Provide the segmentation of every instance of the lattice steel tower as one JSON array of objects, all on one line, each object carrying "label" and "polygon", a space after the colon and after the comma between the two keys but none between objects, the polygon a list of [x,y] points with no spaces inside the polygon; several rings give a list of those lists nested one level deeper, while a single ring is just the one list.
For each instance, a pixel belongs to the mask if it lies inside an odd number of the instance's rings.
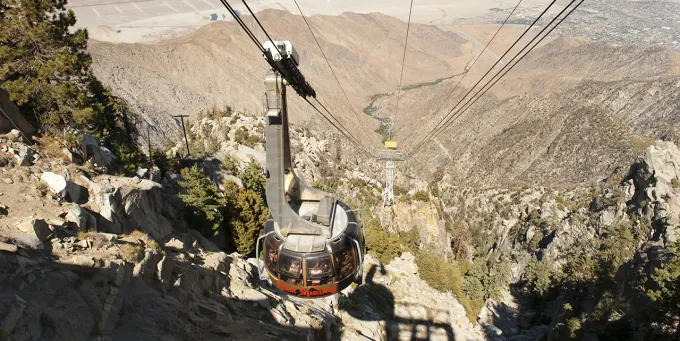
[{"label": "lattice steel tower", "polygon": [[394,120],[393,116],[388,124],[388,133],[389,139],[384,142],[385,148],[381,153],[378,158],[379,161],[386,161],[385,171],[386,170],[385,186],[383,194],[383,207],[395,204],[394,192],[393,192],[395,169],[395,161],[404,161],[404,153],[403,149],[398,149],[398,145],[396,141],[392,140],[392,129]]},{"label": "lattice steel tower", "polygon": [[386,176],[385,187],[383,195],[383,207],[390,205],[393,205],[395,201],[394,197],[393,188],[394,170],[395,166],[394,165],[394,161],[388,160],[386,163]]}]

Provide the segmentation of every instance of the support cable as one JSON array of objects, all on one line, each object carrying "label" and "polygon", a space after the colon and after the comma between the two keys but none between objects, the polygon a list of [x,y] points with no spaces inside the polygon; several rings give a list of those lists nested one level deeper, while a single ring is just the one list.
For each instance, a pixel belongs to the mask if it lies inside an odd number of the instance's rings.
[{"label": "support cable", "polygon": [[[349,130],[342,124],[338,118],[329,111],[326,107],[321,104],[314,95],[315,100],[325,109],[330,117],[334,118],[337,123],[343,128],[344,128],[345,132],[339,129],[337,125],[333,124],[333,126],[352,142],[355,144],[362,150],[370,155],[371,155],[361,144],[357,138],[353,136]],[[272,44],[278,50],[271,37],[261,23],[255,14],[245,0],[242,1],[248,10]],[[317,108],[313,106],[316,111],[320,113],[320,112]],[[311,102],[307,101],[305,97],[305,99],[311,106]],[[316,42],[316,37],[312,34],[314,38]],[[330,67],[330,64],[327,59],[326,60]],[[325,53],[323,58],[326,58]],[[333,72],[333,73],[335,77],[335,73]],[[324,116],[324,118],[329,119]],[[343,91],[344,94],[344,88]],[[350,105],[351,108],[351,102]],[[306,18],[305,21],[306,23]],[[311,33],[311,28],[310,31]],[[318,40],[317,43],[318,45]],[[323,55],[323,50],[322,53]],[[336,79],[337,81],[337,76]],[[342,90],[342,85],[341,88]],[[356,111],[355,114],[356,116]]]},{"label": "support cable", "polygon": [[407,24],[407,28],[404,48],[400,78],[399,83],[398,94],[397,99],[395,116],[398,115],[399,111],[400,95],[402,87],[403,74],[405,65],[405,59],[407,50],[409,33],[413,4],[413,0],[411,0],[410,3],[409,15]]},{"label": "support cable", "polygon": [[29,139],[26,135],[10,117],[5,111],[5,110],[0,107],[0,113],[1,111],[4,117],[19,131],[22,136],[26,139],[27,143],[31,143],[31,139]]},{"label": "support cable", "polygon": [[[350,135],[353,140],[354,144],[365,153],[372,157],[376,157],[373,153],[369,152],[367,148],[362,145],[354,136],[350,134]],[[349,130],[335,117],[332,114],[327,108],[324,104],[319,101],[318,98],[314,98],[317,103],[332,117],[339,123],[341,127],[343,127],[349,134]],[[351,137],[346,136],[349,140],[350,138]]]},{"label": "support cable", "polygon": [[[334,127],[342,134],[347,138],[358,148],[360,152],[367,154],[367,155],[373,159],[374,155],[367,151],[362,145],[358,143],[347,135],[320,110],[307,98],[302,98],[315,110]],[[328,111],[322,103],[315,98],[317,102],[324,110]],[[329,115],[333,116],[329,112]]]},{"label": "support cable", "polygon": [[[447,97],[448,98],[454,95],[455,91],[465,78],[480,58],[487,50],[490,45],[494,40],[499,33],[506,24],[517,9],[519,7],[523,0],[520,0],[507,17],[490,40],[489,40],[484,48],[476,58],[460,80],[456,84],[453,88],[451,92]],[[445,101],[442,101],[440,105],[433,112],[433,114],[439,112],[445,104]],[[404,140],[414,135],[414,131],[413,130]],[[499,61],[503,59],[500,57]]]},{"label": "support cable", "polygon": [[[502,75],[498,78],[491,84],[477,97],[468,106],[469,101],[463,106],[461,114],[457,114],[458,117],[465,111],[469,109],[478,100],[485,94],[513,68],[525,57],[547,37],[550,33],[576,9],[586,0],[581,0],[568,14],[559,21],[557,25],[553,26],[546,34],[512,65],[511,67],[504,71]],[[448,128],[451,124],[447,124]],[[436,134],[437,135],[441,133],[441,131]]]},{"label": "support cable", "polygon": [[358,114],[352,105],[350,100],[344,88],[340,82],[336,74],[334,69],[328,59],[324,52],[311,27],[307,19],[301,9],[297,1],[298,0],[293,0],[298,9],[301,16],[305,23],[315,42],[327,64],[332,73],[344,96],[350,108],[359,122],[359,118],[360,119]]},{"label": "support cable", "polygon": [[[344,128],[344,131],[341,129],[306,98],[304,96],[303,99],[336,129],[344,136],[350,140],[354,144],[363,152],[373,157],[373,155],[366,150],[358,141],[328,109],[315,98],[316,101],[327,111],[328,115],[334,119],[338,124]],[[219,0],[227,9],[234,18],[253,41],[265,56],[267,56],[267,54],[262,44],[260,43],[252,32],[243,21],[236,13],[232,6],[228,2],[227,0]],[[274,47],[278,49],[268,33],[247,3],[243,0],[243,2],[246,7]],[[268,56],[267,60],[271,67],[280,73],[282,73],[275,63],[272,62]]]},{"label": "support cable", "polygon": [[220,1],[230,13],[234,18],[235,20],[241,27],[255,44],[258,48],[263,54],[266,53],[262,45],[255,36],[252,32],[238,15],[230,4],[225,0],[220,0]]},{"label": "support cable", "polygon": [[[467,101],[455,115],[450,117],[444,125],[438,131],[431,135],[430,140],[434,139],[452,124],[454,119],[459,117],[473,105],[485,94],[527,55],[536,47],[556,28],[586,0],[582,0],[575,6],[555,25],[532,46],[528,51],[512,64],[513,61],[537,38],[573,4],[578,0],[573,0],[549,23],[503,68],[472,97]],[[427,141],[424,141],[414,149],[412,153],[413,154],[425,145]],[[504,73],[500,77],[496,78],[502,72]],[[483,93],[475,98],[481,92]]]},{"label": "support cable", "polygon": [[[494,85],[503,77],[522,59],[546,37],[555,28],[571,13],[569,13],[545,35],[526,53],[514,64],[512,64],[519,55],[530,45],[568,9],[571,5],[578,0],[573,0],[554,18],[523,48],[500,70],[480,89],[470,98],[465,102],[457,112],[444,123],[444,126],[450,126],[449,122],[464,111],[467,110],[465,106],[473,100],[476,102],[475,96],[479,95],[482,91],[486,93],[484,90],[491,82],[495,82],[490,86]],[[441,133],[443,126],[438,131],[433,134],[433,137]],[[572,9],[572,12],[580,5],[580,3]],[[494,81],[497,76],[498,78]]]},{"label": "support cable", "polygon": [[[350,132],[334,114],[323,104],[318,100],[315,96],[314,99],[320,107],[321,107],[326,111],[328,115],[334,119],[344,130],[340,129],[337,125],[333,123],[327,118],[322,114],[329,122],[342,134],[362,151],[372,157],[375,156],[367,150],[359,141],[356,137],[350,133]],[[315,106],[306,98],[304,98],[306,102],[312,106],[315,110],[321,114],[321,111]]]},{"label": "support cable", "polygon": [[246,2],[245,0],[241,0],[246,7],[259,26],[265,34],[274,47],[274,49],[275,47],[280,54],[281,52],[276,45],[273,40],[263,26],[250,7]]},{"label": "support cable", "polygon": [[553,0],[546,8],[519,37],[515,41],[506,51],[478,81],[475,85],[471,87],[468,91],[444,117],[427,133],[421,141],[417,143],[414,149],[419,148],[421,144],[425,143],[432,135],[435,131],[439,131],[442,126],[447,123],[443,122],[450,118],[450,116],[455,109],[465,100],[468,95],[474,91],[474,90],[498,64],[521,40],[531,29],[545,14],[556,2],[558,0]]}]

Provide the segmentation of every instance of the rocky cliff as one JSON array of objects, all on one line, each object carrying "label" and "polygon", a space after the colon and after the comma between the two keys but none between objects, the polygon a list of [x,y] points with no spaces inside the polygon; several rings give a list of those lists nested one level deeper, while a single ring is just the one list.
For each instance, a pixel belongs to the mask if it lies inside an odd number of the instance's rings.
[{"label": "rocky cliff", "polygon": [[511,285],[500,298],[489,299],[477,319],[489,336],[501,340],[533,340],[542,336],[557,340],[563,338],[566,330],[585,337],[597,337],[606,334],[646,339],[654,333],[648,309],[657,309],[647,295],[651,291],[659,287],[652,277],[672,256],[673,247],[678,238],[680,210],[679,148],[671,142],[658,141],[651,146],[627,169],[619,169],[600,184],[567,190],[558,190],[542,187],[476,191],[472,189],[441,188],[447,216],[454,222],[452,231],[454,250],[460,257],[491,262],[509,262]]},{"label": "rocky cliff", "polygon": [[[433,340],[482,340],[482,330],[467,319],[465,311],[452,294],[438,292],[418,277],[419,271],[413,257],[407,253],[383,266],[368,255],[365,262],[365,285],[351,287],[337,297],[311,301],[288,297],[258,279],[254,260],[244,258],[236,253],[228,254],[183,222],[182,207],[176,196],[177,175],[171,172],[160,174],[141,168],[139,173],[152,180],[137,177],[131,178],[106,174],[106,167],[97,165],[94,155],[98,141],[87,136],[79,142],[83,148],[58,150],[56,158],[41,145],[29,146],[6,138],[1,140],[3,147],[0,192],[0,337],[4,340],[271,340],[283,338],[294,340],[331,340],[340,338],[350,340],[408,339],[427,336]],[[262,149],[258,142],[250,148],[235,142],[234,132],[244,125],[255,131],[258,119],[236,116],[229,133],[220,135],[219,149],[241,166],[251,158],[261,160]],[[320,162],[333,162],[324,139],[300,130],[295,146],[304,150],[307,157],[299,160],[300,168],[313,179],[318,176]],[[356,188],[359,180],[378,185],[377,181],[362,173],[358,173],[342,186]],[[417,222],[412,219],[403,223],[419,229],[428,224],[438,226],[436,221]],[[224,165],[218,164],[216,174],[231,175]],[[78,166],[69,159],[89,160]]]}]

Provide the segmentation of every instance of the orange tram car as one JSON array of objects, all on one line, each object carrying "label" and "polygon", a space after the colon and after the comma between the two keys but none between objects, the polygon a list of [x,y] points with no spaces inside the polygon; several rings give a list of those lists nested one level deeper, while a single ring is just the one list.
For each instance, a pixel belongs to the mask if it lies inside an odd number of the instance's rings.
[{"label": "orange tram car", "polygon": [[[266,195],[270,215],[264,226],[264,234],[257,239],[256,246],[259,279],[269,279],[275,287],[284,292],[303,298],[318,298],[336,294],[355,281],[360,282],[362,277],[364,246],[364,230],[354,211],[331,194],[311,187],[295,169],[291,154],[286,91],[288,83],[299,95],[315,97],[315,93],[297,68],[299,57],[289,41],[270,41],[263,44],[266,56],[272,67],[265,77],[266,126],[265,133],[266,168],[263,173],[266,179]],[[260,263],[260,247],[262,243],[264,264]]]},{"label": "orange tram car", "polygon": [[319,298],[335,294],[343,290],[353,282],[361,283],[364,242],[364,231],[357,222],[357,216],[343,203],[338,200],[335,206],[335,215],[342,215],[347,218],[335,218],[334,222],[348,221],[344,229],[334,233],[329,225],[331,234],[330,238],[314,235],[298,235],[292,234],[285,237],[278,232],[274,221],[270,219],[265,224],[264,247],[264,259],[265,267],[268,277],[276,288],[292,295],[307,298]]}]

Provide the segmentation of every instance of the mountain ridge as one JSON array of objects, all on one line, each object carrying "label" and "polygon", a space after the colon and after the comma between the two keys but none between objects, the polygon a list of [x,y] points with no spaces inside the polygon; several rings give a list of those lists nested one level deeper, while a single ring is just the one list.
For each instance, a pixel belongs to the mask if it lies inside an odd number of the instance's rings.
[{"label": "mountain ridge", "polygon": [[[219,106],[230,105],[236,110],[258,114],[262,109],[262,91],[261,81],[268,69],[267,62],[256,57],[259,53],[239,27],[234,22],[216,22],[183,37],[163,40],[152,44],[116,44],[92,42],[89,49],[94,59],[94,72],[106,84],[122,95],[164,134],[169,135],[177,130],[176,123],[168,118],[166,112],[178,112],[191,115],[214,104]],[[309,20],[322,47],[352,104],[350,108],[301,18],[282,11],[267,10],[259,13],[259,19],[274,34],[273,39],[291,39],[302,59],[300,69],[319,94],[319,98],[344,124],[358,130],[355,135],[363,144],[375,146],[379,138],[373,131],[379,126],[376,122],[361,112],[371,94],[394,90],[397,86],[403,46],[401,27],[402,21],[383,15],[347,14],[339,17],[315,16]],[[415,35],[427,35],[442,43],[434,48],[414,40],[408,46],[420,62],[408,64],[409,74],[420,74],[416,79],[424,81],[440,74],[454,74],[460,71],[461,48],[466,41],[451,32],[446,32],[432,26],[413,25],[411,33]],[[289,96],[292,121],[320,120],[306,104],[294,96]],[[362,36],[362,39],[339,38],[336,32],[342,32],[344,37]],[[262,42],[266,39],[258,30],[254,30]],[[253,20],[246,16],[246,22],[251,25]]]}]

